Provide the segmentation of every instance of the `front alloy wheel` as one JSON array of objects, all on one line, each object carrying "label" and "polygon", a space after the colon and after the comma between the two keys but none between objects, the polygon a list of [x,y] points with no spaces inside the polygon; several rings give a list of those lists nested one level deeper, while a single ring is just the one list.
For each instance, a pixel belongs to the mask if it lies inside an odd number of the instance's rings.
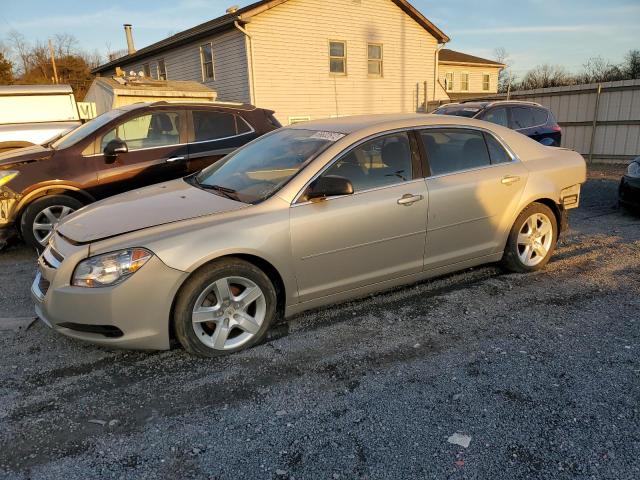
[{"label": "front alloy wheel", "polygon": [[277,309],[277,295],[274,286],[264,272],[251,263],[235,258],[229,258],[213,262],[203,267],[192,275],[184,284],[177,296],[173,313],[174,330],[177,338],[184,348],[191,353],[205,357],[213,357],[230,353],[247,348],[260,342],[265,337],[269,327],[275,318]]},{"label": "front alloy wheel", "polygon": [[64,218],[76,210],[72,208],[64,205],[53,205],[44,209],[37,214],[32,227],[33,235],[36,240],[41,246],[45,247],[48,241],[51,236],[55,226]]}]

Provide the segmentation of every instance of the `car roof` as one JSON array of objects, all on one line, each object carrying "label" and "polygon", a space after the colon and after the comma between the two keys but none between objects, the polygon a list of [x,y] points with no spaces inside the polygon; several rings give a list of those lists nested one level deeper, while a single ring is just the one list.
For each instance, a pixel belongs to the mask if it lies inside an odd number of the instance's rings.
[{"label": "car roof", "polygon": [[389,130],[396,128],[418,127],[435,125],[444,126],[452,125],[457,126],[486,127],[487,123],[472,119],[462,117],[417,113],[415,114],[388,114],[364,115],[317,120],[294,124],[286,128],[296,129],[326,131],[347,134],[354,133],[365,129],[374,128],[380,131]]},{"label": "car roof", "polygon": [[153,102],[140,102],[117,107],[115,109],[126,112],[127,111],[133,111],[139,109],[153,107],[176,106],[228,108],[238,110],[252,111],[258,108],[250,104],[217,101],[213,102],[197,101],[155,101]]}]

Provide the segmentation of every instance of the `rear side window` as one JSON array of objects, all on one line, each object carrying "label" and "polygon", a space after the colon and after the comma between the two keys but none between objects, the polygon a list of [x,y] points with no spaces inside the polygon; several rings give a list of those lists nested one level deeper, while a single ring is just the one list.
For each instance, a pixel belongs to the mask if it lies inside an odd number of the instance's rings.
[{"label": "rear side window", "polygon": [[491,162],[488,150],[482,132],[462,129],[430,129],[421,131],[420,135],[426,152],[432,176],[446,174],[481,167],[489,166]]},{"label": "rear side window", "polygon": [[506,163],[512,161],[511,157],[504,148],[491,134],[486,133],[484,134],[490,156],[491,164],[495,164]]},{"label": "rear side window", "polygon": [[200,110],[194,110],[193,114],[194,142],[218,140],[231,137],[251,132],[252,128],[244,119],[232,113]]},{"label": "rear side window", "polygon": [[511,129],[524,129],[529,128],[536,125],[533,110],[532,108],[522,107],[511,107]]},{"label": "rear side window", "polygon": [[508,121],[507,110],[503,106],[498,108],[492,108],[484,115],[483,120],[496,124],[508,127]]},{"label": "rear side window", "polygon": [[534,125],[542,125],[547,123],[549,117],[548,112],[546,109],[538,108],[534,108],[533,111],[534,121]]}]

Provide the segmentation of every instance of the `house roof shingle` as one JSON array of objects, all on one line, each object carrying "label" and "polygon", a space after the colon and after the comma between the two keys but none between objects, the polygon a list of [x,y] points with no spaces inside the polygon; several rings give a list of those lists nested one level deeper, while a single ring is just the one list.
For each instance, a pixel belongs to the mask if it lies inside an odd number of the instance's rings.
[{"label": "house roof shingle", "polygon": [[496,61],[490,60],[460,52],[448,49],[442,49],[439,54],[439,62],[448,63],[473,64],[488,65],[493,65],[499,67],[504,67],[506,65]]},{"label": "house roof shingle", "polygon": [[[239,9],[235,12],[229,13],[178,33],[165,39],[138,50],[134,53],[115,59],[92,70],[94,74],[113,69],[117,66],[147,57],[165,50],[176,47],[232,27],[235,21],[240,22],[281,4],[289,0],[261,0]],[[407,0],[391,0],[408,15],[435,37],[439,43],[445,43],[449,41],[449,37],[423,15]]]}]

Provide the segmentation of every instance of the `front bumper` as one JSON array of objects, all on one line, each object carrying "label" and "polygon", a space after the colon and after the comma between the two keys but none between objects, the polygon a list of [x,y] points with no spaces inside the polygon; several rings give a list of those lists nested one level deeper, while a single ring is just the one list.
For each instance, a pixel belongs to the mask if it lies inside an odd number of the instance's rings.
[{"label": "front bumper", "polygon": [[640,209],[640,178],[633,178],[626,175],[622,177],[619,189],[619,200],[622,204]]},{"label": "front bumper", "polygon": [[[96,288],[83,288],[70,285],[73,270],[79,261],[86,257],[89,247],[65,245],[63,249],[56,249],[64,240],[58,234],[54,238],[55,247],[48,247],[39,259],[38,272],[31,288],[37,316],[47,325],[63,335],[102,345],[121,348],[163,350],[170,347],[170,318],[173,299],[187,274],[167,266],[155,256],[137,272],[122,283],[112,287]],[[59,253],[66,248],[66,254]]]}]

